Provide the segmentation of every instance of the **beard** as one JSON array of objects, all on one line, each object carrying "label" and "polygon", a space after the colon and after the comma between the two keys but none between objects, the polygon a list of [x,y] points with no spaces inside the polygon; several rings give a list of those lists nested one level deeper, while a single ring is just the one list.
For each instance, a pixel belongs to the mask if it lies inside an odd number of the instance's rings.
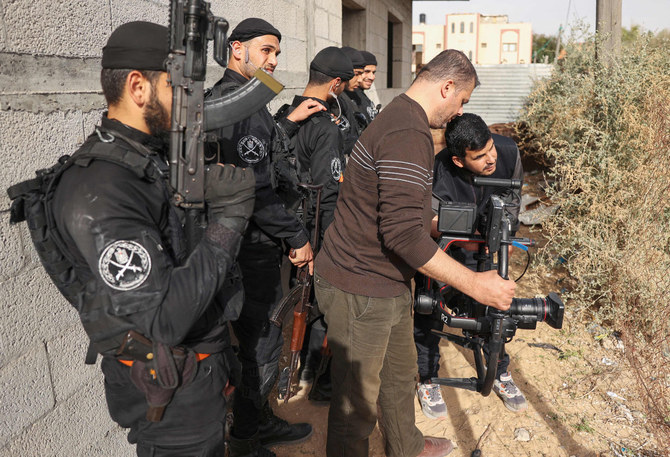
[{"label": "beard", "polygon": [[143,116],[151,135],[164,139],[168,137],[169,131],[171,126],[170,123],[171,114],[160,103],[155,90],[152,90],[151,96],[145,108]]}]

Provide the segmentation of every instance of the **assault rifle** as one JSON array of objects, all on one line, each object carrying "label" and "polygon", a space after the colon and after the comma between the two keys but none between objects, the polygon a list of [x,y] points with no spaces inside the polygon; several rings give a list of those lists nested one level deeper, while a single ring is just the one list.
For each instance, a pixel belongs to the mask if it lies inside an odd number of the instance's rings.
[{"label": "assault rifle", "polygon": [[[429,278],[425,278],[425,282],[417,285],[415,297],[415,311],[420,314],[438,314],[441,321],[449,327],[463,329],[464,337],[434,330],[432,331],[439,336],[473,351],[477,378],[432,378],[433,383],[480,392],[484,396],[489,396],[495,377],[498,360],[505,342],[511,341],[518,329],[535,329],[538,322],[547,322],[552,328],[562,329],[564,305],[558,295],[552,292],[543,298],[514,298],[509,311],[501,311],[481,304],[468,297],[463,297],[455,303],[451,300],[454,290]],[[492,265],[492,256],[496,253],[498,275],[508,280],[509,245],[526,250],[535,243],[526,238],[515,238],[510,235],[512,225],[505,200],[501,195],[492,194],[489,200],[484,215],[478,219],[476,204],[441,202],[438,215],[438,231],[443,233],[437,244],[445,251],[456,241],[479,243],[477,271],[483,271]],[[473,184],[480,186],[492,186],[510,189],[521,189],[521,180],[474,177]],[[485,342],[484,338],[488,340],[489,355],[485,365],[481,351]],[[454,313],[448,310],[448,305]]]},{"label": "assault rifle", "polygon": [[204,144],[207,138],[206,132],[228,126],[246,118],[263,107],[283,89],[282,85],[265,72],[259,69],[251,80],[235,91],[216,99],[204,101],[204,88],[207,65],[208,41],[214,41],[213,57],[218,64],[225,67],[227,63],[227,32],[230,25],[226,20],[211,13],[210,3],[202,0],[171,0],[170,7],[169,41],[170,53],[167,62],[170,83],[173,88],[172,119],[170,134],[170,161],[171,185],[175,191],[173,203],[186,209],[198,210],[204,208]]},{"label": "assault rifle", "polygon": [[[269,321],[280,328],[289,309],[293,308],[293,327],[290,347],[291,353],[291,359],[286,371],[281,375],[285,378],[280,380],[280,384],[285,384],[285,393],[281,391],[283,386],[280,386],[280,395],[283,395],[284,403],[288,402],[292,395],[291,385],[293,376],[297,370],[300,353],[303,345],[308,315],[312,306],[311,301],[313,277],[309,272],[308,264],[297,271],[297,283],[283,300],[273,310]],[[315,210],[314,236],[312,245],[315,257],[318,250],[318,242],[320,234],[320,202],[323,185],[298,184],[306,191],[303,200],[303,215],[307,216],[308,210],[309,195],[312,190],[316,192],[315,201],[316,205]]]}]

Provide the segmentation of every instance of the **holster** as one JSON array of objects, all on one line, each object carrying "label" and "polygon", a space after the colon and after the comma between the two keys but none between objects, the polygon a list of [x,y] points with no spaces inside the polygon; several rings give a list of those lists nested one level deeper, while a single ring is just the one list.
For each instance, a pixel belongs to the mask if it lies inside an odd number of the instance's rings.
[{"label": "holster", "polygon": [[[197,369],[197,362],[195,354],[192,350],[179,347],[170,347],[162,343],[152,342],[136,332],[130,331],[118,352],[119,355],[133,357],[133,363],[130,370],[130,377],[135,386],[144,393],[148,406],[146,419],[151,422],[157,422],[161,421],[166,407],[172,399],[176,390],[190,384],[195,376]],[[137,354],[144,349],[144,354]]]}]

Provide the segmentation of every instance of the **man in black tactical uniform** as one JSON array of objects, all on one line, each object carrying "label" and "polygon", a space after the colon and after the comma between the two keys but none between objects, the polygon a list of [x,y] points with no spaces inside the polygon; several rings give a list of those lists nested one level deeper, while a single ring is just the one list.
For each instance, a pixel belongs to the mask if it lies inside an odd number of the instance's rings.
[{"label": "man in black tactical uniform", "polygon": [[[291,142],[291,148],[297,159],[301,177],[315,185],[322,185],[319,224],[319,243],[333,219],[339,188],[344,176],[345,159],[343,139],[336,124],[334,115],[329,112],[321,112],[312,115],[302,123],[297,133]],[[309,80],[303,94],[295,97],[287,112],[289,113],[301,104],[311,99],[325,106],[332,106],[336,98],[342,94],[348,80],[355,78],[352,62],[343,51],[334,47],[327,47],[319,52],[311,62]],[[307,350],[302,365],[301,380],[309,381],[313,379],[315,370],[320,360],[320,353],[326,332],[325,323],[314,302],[305,344]],[[329,376],[321,377],[319,386],[310,394],[310,398],[321,401],[329,400]],[[311,198],[310,207],[305,218],[305,224],[313,237],[315,223],[315,199]]]},{"label": "man in black tactical uniform", "polygon": [[[294,213],[286,209],[294,203],[281,199],[275,189],[282,189],[289,198],[297,193],[286,180],[282,173],[275,173],[276,157],[284,154],[290,137],[297,131],[297,123],[312,113],[326,109],[315,101],[306,101],[279,124],[275,123],[267,108],[262,109],[237,124],[217,131],[218,142],[209,148],[212,161],[252,168],[256,178],[256,197],[253,214],[242,242],[239,263],[242,270],[245,300],[239,320],[232,325],[240,347],[239,357],[243,368],[241,388],[237,389],[233,402],[234,419],[230,444],[231,457],[266,455],[273,455],[263,447],[275,444],[297,442],[308,437],[312,431],[311,425],[304,423],[291,425],[274,415],[267,399],[278,375],[278,364],[283,342],[281,329],[269,323],[270,310],[282,297],[280,269],[283,256],[283,244],[290,248],[289,260],[298,267],[308,265],[311,271],[313,255],[307,232]],[[231,50],[227,68],[223,77],[211,90],[211,96],[218,96],[233,90],[247,82],[259,68],[272,74],[277,65],[277,56],[280,52],[281,33],[265,20],[250,17],[239,23],[228,38]]]},{"label": "man in black tactical uniform", "polygon": [[[511,212],[516,220],[519,212],[520,191],[503,190],[493,187],[477,187],[472,184],[473,176],[523,180],[523,170],[517,145],[509,138],[491,132],[481,117],[469,112],[453,119],[447,126],[445,136],[447,147],[435,156],[433,195],[445,201],[469,203],[476,203],[479,216],[485,211],[487,202],[492,194],[504,195],[511,204]],[[440,338],[432,333],[431,329],[442,329],[442,322],[434,316],[414,314],[414,337],[417,349],[420,380],[416,390],[424,413],[429,418],[445,417],[447,412],[439,385],[431,383],[430,379],[438,376],[440,354],[439,347]],[[503,354],[499,360],[493,389],[502,400],[507,408],[513,411],[523,411],[527,406],[526,399],[514,383],[508,370],[510,360],[503,347]],[[478,248],[470,243],[458,243],[450,249],[448,254],[474,271],[477,267],[477,261],[474,256]],[[459,292],[454,295],[447,304],[450,308],[455,307],[465,297]],[[484,345],[484,353],[488,356],[488,346]],[[518,221],[513,229],[518,230]]]},{"label": "man in black tactical uniform", "polygon": [[[164,65],[168,52],[168,29],[148,22],[132,22],[116,28],[103,49],[101,83],[109,108],[100,124],[71,159],[56,188],[52,206],[56,228],[73,259],[75,276],[84,286],[75,304],[94,348],[103,355],[101,367],[105,377],[105,389],[110,415],[118,424],[129,429],[128,441],[137,444],[137,456],[224,456],[224,423],[226,402],[223,395],[236,362],[225,321],[236,318],[236,313],[218,293],[226,289],[224,279],[238,252],[242,234],[253,207],[253,174],[241,168],[216,167],[206,173],[205,197],[210,209],[209,225],[190,253],[184,248],[190,240],[185,239],[180,211],[172,205],[167,150],[163,135],[170,129],[172,92]],[[151,340],[148,344],[150,356],[136,358],[131,351],[117,354],[127,332],[132,330]],[[167,387],[170,375],[178,379],[176,391]],[[154,413],[167,403],[162,419]]]},{"label": "man in black tactical uniform", "polygon": [[377,61],[375,55],[367,51],[360,51],[364,62],[363,72],[359,79],[358,87],[353,92],[352,99],[356,107],[356,116],[362,131],[372,122],[378,113],[378,105],[375,105],[365,93],[365,91],[370,89],[376,77]]},{"label": "man in black tactical uniform", "polygon": [[351,47],[342,47],[341,49],[351,61],[353,66],[354,77],[345,83],[344,89],[341,95],[337,100],[341,116],[338,125],[342,132],[344,139],[344,152],[348,158],[352,150],[362,131],[361,123],[356,114],[357,108],[353,98],[353,91],[359,87],[359,83],[364,67],[364,60],[362,54],[357,50]]}]

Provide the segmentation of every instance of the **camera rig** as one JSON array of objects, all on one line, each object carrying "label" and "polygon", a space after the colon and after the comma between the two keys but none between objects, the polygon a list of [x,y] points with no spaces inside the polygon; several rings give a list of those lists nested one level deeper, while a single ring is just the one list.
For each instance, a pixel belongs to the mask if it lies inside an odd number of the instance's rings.
[{"label": "camera rig", "polygon": [[[433,383],[475,391],[486,397],[490,394],[495,377],[498,361],[503,349],[503,343],[511,341],[518,329],[535,329],[538,322],[545,322],[555,329],[563,328],[564,304],[554,291],[543,298],[514,298],[508,311],[503,311],[483,305],[462,294],[456,305],[454,298],[460,293],[445,284],[426,277],[424,281],[417,281],[414,306],[417,313],[426,315],[439,314],[439,319],[449,327],[463,329],[463,336],[432,330],[437,335],[473,351],[477,378],[431,378]],[[512,219],[509,212],[510,205],[503,196],[494,193],[490,196],[483,214],[478,215],[476,205],[467,203],[440,202],[438,214],[438,229],[442,234],[438,241],[439,247],[445,251],[456,242],[478,243],[477,271],[484,271],[494,267],[493,256],[496,255],[498,275],[508,280],[509,246],[513,245],[526,251],[535,244],[531,239],[511,237]],[[475,177],[472,182],[477,186],[491,186],[508,190],[521,189],[521,180]],[[484,344],[488,345],[489,353],[485,364],[482,354]]]}]

